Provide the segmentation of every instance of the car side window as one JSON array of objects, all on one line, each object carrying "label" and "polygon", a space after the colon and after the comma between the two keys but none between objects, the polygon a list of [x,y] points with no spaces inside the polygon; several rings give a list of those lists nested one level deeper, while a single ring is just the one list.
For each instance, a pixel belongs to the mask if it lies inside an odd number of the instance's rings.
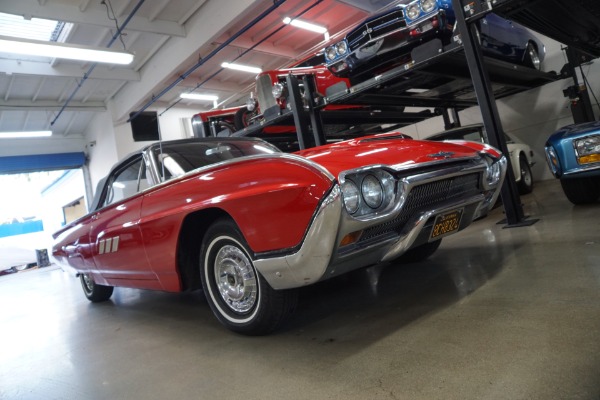
[{"label": "car side window", "polygon": [[115,173],[109,180],[107,191],[103,206],[106,206],[132,196],[149,187],[149,184],[146,178],[146,167],[141,157],[116,171]]}]

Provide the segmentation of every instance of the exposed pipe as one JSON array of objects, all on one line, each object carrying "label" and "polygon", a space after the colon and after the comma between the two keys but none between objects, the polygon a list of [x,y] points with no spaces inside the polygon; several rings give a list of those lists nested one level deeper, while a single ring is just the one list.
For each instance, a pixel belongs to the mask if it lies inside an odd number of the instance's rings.
[{"label": "exposed pipe", "polygon": [[[97,65],[99,63],[93,63],[83,77],[77,84],[77,86],[66,101],[65,103],[56,116],[49,125],[53,126],[58,119],[86,80],[88,79],[90,75]],[[119,27],[106,47],[110,48],[115,41],[119,38],[123,30],[137,12],[145,0],[139,0],[138,2],[131,12],[120,27]]]},{"label": "exposed pipe", "polygon": [[152,97],[152,99],[145,104],[125,122],[129,122],[140,114],[178,84],[185,79],[198,68],[213,57],[236,39],[254,26],[269,14],[283,4],[287,0],[275,0],[272,6],[271,6],[236,33],[220,45],[205,57],[200,59],[197,63],[181,75],[158,94]]},{"label": "exposed pipe", "polygon": [[[241,53],[231,61],[236,61],[251,51],[283,29],[289,25],[282,25],[276,29],[268,35],[263,38],[255,44]],[[202,86],[225,69],[221,68],[218,70],[203,81],[197,84],[189,93],[194,91]],[[311,5],[300,12],[300,13],[293,17],[293,19],[300,17],[323,1],[324,0],[318,0]],[[173,107],[179,103],[183,99],[179,98],[172,104],[168,106],[165,110],[161,112],[160,116]]]}]

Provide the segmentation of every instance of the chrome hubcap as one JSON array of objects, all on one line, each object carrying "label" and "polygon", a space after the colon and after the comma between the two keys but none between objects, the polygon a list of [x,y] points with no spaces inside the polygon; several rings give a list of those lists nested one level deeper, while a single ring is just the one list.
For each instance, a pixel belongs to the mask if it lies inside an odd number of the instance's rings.
[{"label": "chrome hubcap", "polygon": [[258,295],[257,278],[251,262],[244,252],[237,247],[230,245],[226,245],[219,249],[215,259],[214,268],[215,276],[217,287],[221,297],[230,309],[237,313],[244,313],[250,311],[256,303]]},{"label": "chrome hubcap", "polygon": [[521,171],[521,177],[524,183],[528,186],[531,184],[531,177],[528,170],[526,168],[522,168]]},{"label": "chrome hubcap", "polygon": [[84,274],[82,275],[85,288],[88,292],[90,292],[92,291],[94,287],[94,283],[89,274]]},{"label": "chrome hubcap", "polygon": [[540,59],[537,52],[534,47],[530,45],[528,51],[532,62],[534,67],[539,70],[540,68],[540,63],[541,65]]}]

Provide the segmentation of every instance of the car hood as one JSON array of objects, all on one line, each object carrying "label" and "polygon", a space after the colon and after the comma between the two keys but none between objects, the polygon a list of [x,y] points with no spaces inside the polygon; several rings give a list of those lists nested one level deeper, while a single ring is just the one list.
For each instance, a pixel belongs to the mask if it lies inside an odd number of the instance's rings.
[{"label": "car hood", "polygon": [[478,152],[468,147],[452,143],[416,140],[411,139],[400,133],[387,134],[371,136],[350,140],[297,152],[297,154],[321,165],[334,175],[338,177],[340,172],[370,165],[387,165],[397,169],[411,168],[420,164],[428,164],[453,159],[473,158],[478,156]]},{"label": "car hood", "polygon": [[591,133],[600,133],[600,121],[595,121],[579,124],[574,124],[566,126],[557,131],[549,137],[548,141],[549,143],[558,142],[562,140],[585,135]]}]

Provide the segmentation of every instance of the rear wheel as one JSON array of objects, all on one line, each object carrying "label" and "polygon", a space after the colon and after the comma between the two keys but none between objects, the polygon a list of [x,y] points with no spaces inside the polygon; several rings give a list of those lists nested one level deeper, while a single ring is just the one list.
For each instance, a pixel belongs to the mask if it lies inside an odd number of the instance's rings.
[{"label": "rear wheel", "polygon": [[234,121],[235,130],[241,130],[249,126],[250,124],[250,118],[252,117],[253,113],[246,108],[248,107],[244,107],[235,112]]},{"label": "rear wheel", "polygon": [[560,179],[561,185],[566,196],[572,203],[577,205],[594,203],[600,198],[600,178],[574,178],[572,179]]},{"label": "rear wheel", "polygon": [[108,300],[111,296],[113,292],[114,288],[111,286],[107,286],[96,284],[90,274],[81,274],[80,277],[81,284],[85,295],[90,301],[95,302],[100,302]]},{"label": "rear wheel", "polygon": [[411,249],[409,250],[400,257],[400,261],[408,263],[417,262],[423,261],[432,255],[436,252],[440,245],[442,240],[440,239],[433,242],[429,242]]},{"label": "rear wheel", "polygon": [[202,286],[208,302],[213,312],[220,322],[232,331],[250,335],[261,335],[269,333],[276,329],[286,321],[296,307],[298,295],[296,290],[273,290],[254,267],[247,244],[235,223],[229,219],[221,219],[214,223],[207,231],[202,244],[201,263]]},{"label": "rear wheel", "polygon": [[520,194],[528,194],[532,192],[533,188],[533,181],[531,169],[527,160],[525,156],[521,154],[519,158],[520,174],[520,180],[518,183],[518,187]]},{"label": "rear wheel", "polygon": [[538,51],[533,43],[529,42],[526,47],[525,54],[525,58],[524,60],[526,65],[533,68],[537,70],[541,70],[541,62]]}]

